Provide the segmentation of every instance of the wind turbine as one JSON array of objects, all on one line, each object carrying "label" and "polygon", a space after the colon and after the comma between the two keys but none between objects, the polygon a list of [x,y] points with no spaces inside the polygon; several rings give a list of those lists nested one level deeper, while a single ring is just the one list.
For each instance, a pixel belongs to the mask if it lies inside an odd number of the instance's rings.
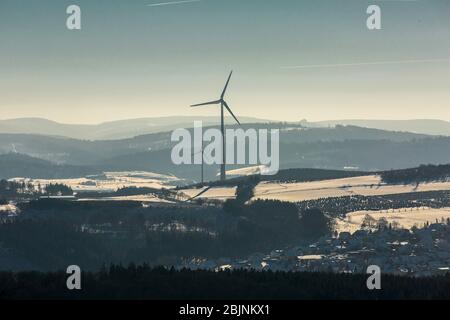
[{"label": "wind turbine", "polygon": [[191,107],[205,106],[210,105],[220,105],[221,109],[221,122],[222,144],[222,160],[220,176],[221,181],[225,181],[226,179],[225,162],[226,164],[226,143],[225,139],[224,116],[224,107],[228,111],[235,120],[240,125],[239,121],[233,113],[224,98],[232,75],[233,71],[231,71],[227,81],[220,97],[220,99],[213,101],[208,102],[199,104],[191,105]]}]

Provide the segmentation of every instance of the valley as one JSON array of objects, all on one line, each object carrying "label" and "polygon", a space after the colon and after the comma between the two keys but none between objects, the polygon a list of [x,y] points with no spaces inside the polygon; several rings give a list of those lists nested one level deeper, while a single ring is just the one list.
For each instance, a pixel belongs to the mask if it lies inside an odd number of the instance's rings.
[{"label": "valley", "polygon": [[[280,171],[275,175],[262,175],[264,166],[227,165],[227,181],[218,181],[219,167],[214,165],[203,167],[204,184],[200,182],[202,165],[176,165],[170,162],[171,147],[170,132],[159,132],[117,140],[86,140],[44,135],[0,133],[0,216],[0,259],[5,269],[24,270],[54,270],[62,267],[76,255],[85,268],[96,271],[103,262],[117,263],[140,262],[169,267],[212,270],[243,269],[282,271],[322,271],[331,268],[336,272],[362,272],[367,240],[376,232],[389,243],[412,237],[404,235],[421,230],[431,233],[430,225],[447,225],[450,218],[450,166],[444,165],[450,158],[450,138],[419,134],[346,126],[308,128],[300,125],[277,123],[242,124],[244,128],[280,129]],[[441,251],[427,243],[419,246],[426,249],[426,254],[412,245],[408,250],[419,255],[426,266],[420,269],[420,275],[437,274],[447,263]],[[406,270],[395,256],[396,245],[389,244],[390,250],[379,252],[391,273],[407,274],[418,271],[409,265]],[[34,250],[63,234],[67,242],[53,243],[43,259]],[[448,229],[443,228],[436,241],[444,243]],[[377,258],[377,250],[387,245],[379,239],[372,258]],[[28,229],[26,238],[21,238],[19,230]],[[342,260],[343,255],[352,263],[350,268]],[[351,242],[351,250],[345,248]],[[387,265],[392,260],[396,265]]]}]

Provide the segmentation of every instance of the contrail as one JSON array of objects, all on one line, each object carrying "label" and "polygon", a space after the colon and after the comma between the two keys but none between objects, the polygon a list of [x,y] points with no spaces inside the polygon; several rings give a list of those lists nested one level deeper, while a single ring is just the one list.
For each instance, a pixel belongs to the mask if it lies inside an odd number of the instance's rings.
[{"label": "contrail", "polygon": [[290,66],[280,67],[283,69],[305,69],[316,68],[339,67],[343,67],[366,66],[379,65],[402,64],[412,64],[423,63],[446,62],[450,62],[450,58],[444,58],[440,59],[432,59],[410,60],[405,60],[383,61],[369,62],[353,63],[331,64],[306,65]]},{"label": "contrail", "polygon": [[173,5],[182,4],[198,2],[203,1],[201,0],[185,0],[183,1],[178,1],[166,2],[153,4],[149,4],[146,6],[153,7],[164,6]]}]

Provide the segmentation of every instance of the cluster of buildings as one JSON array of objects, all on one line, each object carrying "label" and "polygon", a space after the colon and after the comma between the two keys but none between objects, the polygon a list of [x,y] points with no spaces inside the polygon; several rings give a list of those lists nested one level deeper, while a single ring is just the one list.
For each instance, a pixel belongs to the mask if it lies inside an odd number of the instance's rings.
[{"label": "cluster of buildings", "polygon": [[436,223],[421,229],[414,228],[410,230],[396,230],[388,229],[372,231],[360,230],[352,234],[345,232],[340,233],[337,237],[325,237],[310,245],[302,245],[281,250],[275,250],[267,254],[253,254],[246,259],[236,260],[223,258],[215,260],[195,259],[185,261],[178,267],[191,269],[224,270],[249,269],[258,270],[286,271],[328,272],[343,273],[366,273],[367,267],[371,265],[378,265],[383,273],[416,276],[429,276],[450,273],[450,225]]}]

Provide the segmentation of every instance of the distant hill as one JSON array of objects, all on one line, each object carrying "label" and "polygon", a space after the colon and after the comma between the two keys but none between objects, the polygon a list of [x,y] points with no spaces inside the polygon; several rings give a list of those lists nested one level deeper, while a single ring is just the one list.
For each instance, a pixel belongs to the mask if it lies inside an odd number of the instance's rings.
[{"label": "distant hill", "polygon": [[[299,168],[308,168],[365,171],[374,171],[415,167],[424,164],[448,164],[450,157],[450,137],[439,137],[403,132],[396,132],[352,126],[339,126],[331,128],[305,128],[292,124],[258,123],[260,124],[243,124],[242,128],[246,129],[252,127],[271,129],[280,129],[280,169]],[[9,162],[0,163],[3,176],[30,176],[34,177],[75,176],[83,176],[86,171],[89,175],[94,168],[99,171],[147,171],[164,174],[171,174],[183,179],[198,180],[201,172],[199,165],[175,166],[170,160],[171,147],[175,144],[170,141],[170,132],[153,133],[128,139],[96,141],[73,139],[63,137],[23,134],[0,134],[0,153],[9,158]],[[205,166],[205,179],[213,180],[217,179],[218,166]],[[18,153],[34,158],[34,162],[24,163],[24,158],[10,159],[14,156],[19,157]],[[230,166],[228,170],[238,169],[246,166]]]},{"label": "distant hill", "polygon": [[[205,126],[214,125],[218,123],[219,117],[161,117],[159,118],[144,118],[116,121],[90,125],[68,124],[64,124],[41,118],[24,118],[5,120],[0,120],[0,133],[19,134],[34,134],[54,136],[61,136],[78,139],[99,140],[124,139],[146,134],[168,131],[178,128],[188,128],[192,127],[194,121],[203,121]],[[240,117],[242,123],[253,123],[270,122],[267,120],[263,120],[255,118],[244,117]],[[227,119],[226,123],[233,123],[232,119]]]},{"label": "distant hill", "polygon": [[[19,153],[61,164],[86,165],[104,161],[114,157],[125,156],[130,156],[134,154],[169,149],[173,144],[170,138],[172,132],[161,132],[124,139],[96,141],[84,140],[61,137],[27,134],[0,134],[0,154],[11,153]],[[283,144],[296,143],[311,143],[329,141],[364,140],[383,140],[399,142],[425,138],[429,136],[416,134],[384,131],[375,129],[360,128],[352,126],[331,128],[314,128],[306,129],[288,124],[242,124],[243,129],[252,128],[281,129],[280,140]]]},{"label": "distant hill", "polygon": [[309,123],[307,122],[304,124],[311,124],[315,126],[319,126],[324,127],[340,125],[350,125],[362,127],[393,131],[398,131],[432,135],[437,135],[450,136],[450,122],[439,120],[428,120],[426,119],[422,120],[417,120],[336,120],[316,122]]},{"label": "distant hill", "polygon": [[[204,126],[209,126],[218,125],[219,117],[163,117],[159,118],[143,118],[115,121],[89,125],[75,124],[64,124],[41,118],[24,118],[5,120],[0,120],[0,134],[32,134],[52,136],[58,136],[84,140],[117,140],[131,138],[144,135],[162,132],[168,132],[178,128],[191,128],[194,121],[203,121]],[[331,121],[312,122],[302,121],[294,124],[303,124],[309,127],[333,127],[337,125],[346,125],[390,131],[403,132],[407,132],[430,135],[439,135],[450,136],[450,123],[442,120],[329,120]],[[240,117],[241,122],[245,124],[252,123],[277,123],[273,121],[248,117]],[[231,119],[226,119],[227,124],[235,124]]]},{"label": "distant hill", "polygon": [[16,154],[8,154],[0,155],[0,179],[8,179],[18,177],[24,177],[36,179],[42,178],[53,179],[75,178],[82,177],[86,175],[100,173],[96,169],[82,166],[58,165],[41,159],[37,159],[26,155]]}]

